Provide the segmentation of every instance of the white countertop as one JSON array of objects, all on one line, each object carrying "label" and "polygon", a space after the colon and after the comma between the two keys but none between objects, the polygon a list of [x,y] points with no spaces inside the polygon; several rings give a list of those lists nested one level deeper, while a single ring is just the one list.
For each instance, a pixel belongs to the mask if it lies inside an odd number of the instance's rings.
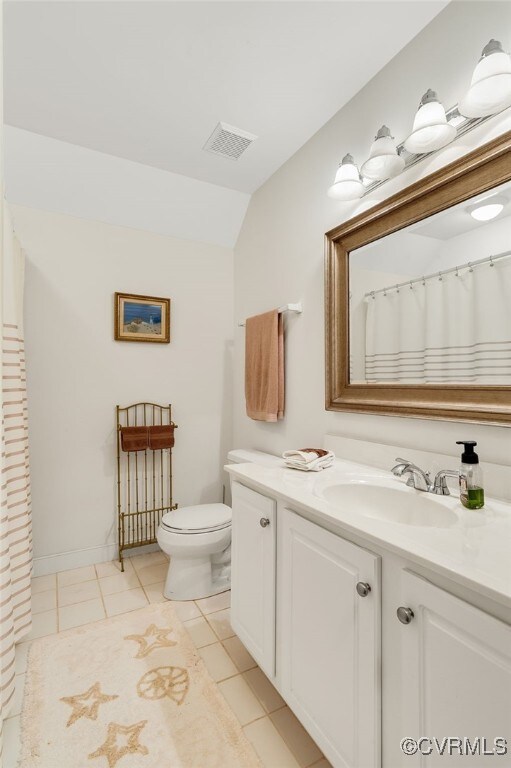
[{"label": "white countertop", "polygon": [[434,499],[456,514],[457,519],[453,526],[443,528],[408,525],[365,516],[327,501],[321,495],[321,489],[330,484],[348,482],[356,478],[358,482],[382,481],[388,484],[404,485],[404,481],[393,476],[391,472],[337,459],[331,467],[320,472],[305,472],[288,468],[284,465],[271,467],[254,464],[232,464],[225,467],[234,479],[275,498],[282,499],[308,512],[309,516],[318,522],[325,521],[342,531],[350,532],[372,543],[438,572],[471,589],[475,590],[511,607],[511,504],[486,498],[484,509],[475,511],[465,509],[456,495],[441,497],[405,488],[411,499],[418,494]]}]

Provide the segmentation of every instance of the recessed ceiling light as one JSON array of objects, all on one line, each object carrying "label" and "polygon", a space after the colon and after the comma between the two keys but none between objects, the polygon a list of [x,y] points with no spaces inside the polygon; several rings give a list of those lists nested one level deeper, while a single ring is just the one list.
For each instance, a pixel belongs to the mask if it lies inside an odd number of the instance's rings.
[{"label": "recessed ceiling light", "polygon": [[507,201],[506,198],[499,196],[493,196],[468,207],[467,210],[471,216],[478,221],[488,221],[497,217],[502,211]]}]

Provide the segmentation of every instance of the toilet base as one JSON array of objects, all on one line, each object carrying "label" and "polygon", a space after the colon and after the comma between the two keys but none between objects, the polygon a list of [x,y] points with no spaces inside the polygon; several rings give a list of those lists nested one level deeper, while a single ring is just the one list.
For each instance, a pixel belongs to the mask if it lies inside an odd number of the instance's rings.
[{"label": "toilet base", "polygon": [[196,600],[212,596],[230,589],[230,566],[212,564],[211,556],[201,558],[171,558],[163,593],[165,598],[176,601],[185,601]]}]

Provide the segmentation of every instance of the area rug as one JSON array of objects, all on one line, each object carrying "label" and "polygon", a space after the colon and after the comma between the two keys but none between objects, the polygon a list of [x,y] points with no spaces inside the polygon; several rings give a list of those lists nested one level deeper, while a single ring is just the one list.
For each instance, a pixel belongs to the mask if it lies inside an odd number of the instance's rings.
[{"label": "area rug", "polygon": [[208,673],[189,636],[169,603],[149,606],[141,610],[34,641],[29,654],[22,721],[22,741],[21,768],[260,768],[260,762],[230,708]]}]

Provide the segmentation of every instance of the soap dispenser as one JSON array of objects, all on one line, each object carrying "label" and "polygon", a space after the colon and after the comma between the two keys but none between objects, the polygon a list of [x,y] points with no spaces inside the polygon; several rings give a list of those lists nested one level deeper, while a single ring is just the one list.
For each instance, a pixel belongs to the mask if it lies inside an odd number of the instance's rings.
[{"label": "soap dispenser", "polygon": [[464,450],[461,456],[461,462],[459,482],[460,486],[460,500],[465,507],[472,510],[481,509],[484,505],[484,500],[483,479],[482,470],[479,464],[479,458],[473,448],[478,444],[474,441],[457,441],[456,444],[464,446]]}]

